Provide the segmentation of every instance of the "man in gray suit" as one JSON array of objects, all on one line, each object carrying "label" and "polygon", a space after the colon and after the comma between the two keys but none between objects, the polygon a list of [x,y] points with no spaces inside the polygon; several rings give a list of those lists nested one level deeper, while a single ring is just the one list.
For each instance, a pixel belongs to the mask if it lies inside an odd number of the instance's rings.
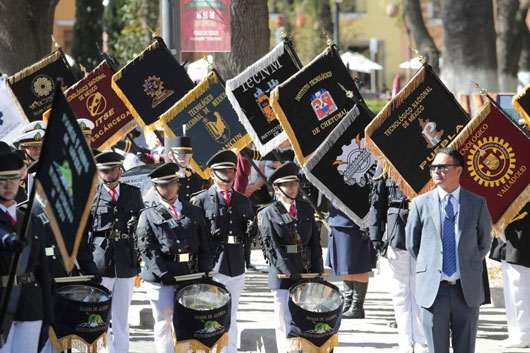
[{"label": "man in gray suit", "polygon": [[434,353],[448,353],[450,331],[452,336],[452,345],[454,353],[474,353],[478,321],[479,306],[484,300],[484,293],[482,277],[482,260],[488,252],[491,242],[491,219],[484,198],[470,192],[460,186],[460,177],[463,172],[464,160],[458,151],[450,148],[441,148],[430,167],[430,172],[436,189],[415,198],[412,202],[406,228],[406,246],[411,255],[416,261],[416,300],[422,308],[422,319],[429,352]]}]

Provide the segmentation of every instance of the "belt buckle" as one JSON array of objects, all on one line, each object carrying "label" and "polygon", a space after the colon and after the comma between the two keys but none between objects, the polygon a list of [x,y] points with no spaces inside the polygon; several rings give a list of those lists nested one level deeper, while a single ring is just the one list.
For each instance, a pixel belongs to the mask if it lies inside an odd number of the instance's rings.
[{"label": "belt buckle", "polygon": [[120,238],[123,239],[128,239],[129,235],[126,233],[120,233]]},{"label": "belt buckle", "polygon": [[178,259],[178,262],[189,262],[190,258],[190,254],[189,253],[185,253],[183,254],[179,254],[177,255]]},{"label": "belt buckle", "polygon": [[452,281],[447,281],[449,285],[453,286],[457,284],[457,280],[450,280]]},{"label": "belt buckle", "polygon": [[298,245],[288,245],[284,246],[286,247],[286,252],[289,253],[298,253]]},{"label": "belt buckle", "polygon": [[55,251],[53,247],[48,247],[46,248],[45,249],[45,256],[53,256],[55,255]]},{"label": "belt buckle", "polygon": [[228,236],[227,237],[227,241],[225,241],[229,244],[238,244],[237,237],[235,236],[230,235]]}]

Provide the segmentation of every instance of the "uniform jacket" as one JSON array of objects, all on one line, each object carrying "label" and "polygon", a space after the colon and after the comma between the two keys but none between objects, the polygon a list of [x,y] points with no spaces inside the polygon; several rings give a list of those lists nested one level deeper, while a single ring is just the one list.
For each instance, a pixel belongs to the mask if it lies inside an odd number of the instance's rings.
[{"label": "uniform jacket", "polygon": [[[406,228],[406,239],[407,249],[416,262],[416,298],[419,305],[426,308],[431,307],[437,295],[442,275],[443,252],[442,239],[442,222],[440,218],[439,200],[438,191],[435,189],[427,193],[416,197],[412,203]],[[467,305],[471,307],[478,306],[485,300],[482,275],[483,267],[483,259],[490,249],[491,241],[491,218],[484,198],[468,191],[461,186],[459,201],[459,210],[457,224],[457,231],[460,237],[457,246],[462,291]]]},{"label": "uniform jacket", "polygon": [[114,229],[121,234],[128,235],[127,223],[133,215],[138,218],[141,209],[145,208],[140,190],[136,187],[124,183],[120,183],[120,194],[116,204],[112,200],[110,195],[100,182],[97,188],[94,201],[91,208],[89,219],[87,224],[93,257],[96,264],[101,275],[107,277],[129,278],[134,276],[139,273],[139,267],[134,247],[134,238],[125,236],[117,240],[111,233]]},{"label": "uniform jacket", "polygon": [[[380,178],[374,182],[371,196],[368,228],[371,241],[383,241],[394,248],[406,250],[405,229],[409,212],[408,207],[409,201],[391,178]],[[375,175],[380,175],[383,169],[379,168]]]},{"label": "uniform jacket", "polygon": [[[43,320],[43,324],[50,324],[52,320],[51,281],[44,251],[45,243],[45,235],[40,221],[33,215],[30,220],[30,225],[27,233],[28,241],[31,237],[31,245],[26,246],[20,256],[23,257],[25,252],[29,252],[29,259],[27,269],[24,273],[32,272],[35,277],[35,282],[21,285],[13,287],[12,294],[16,294],[19,290],[19,300],[16,312],[14,316],[14,320],[19,321],[30,321]],[[20,206],[17,210],[17,219],[16,230],[12,225],[11,221],[5,213],[0,210],[0,234],[5,234],[9,232],[16,232],[20,234],[23,223],[24,215],[24,211]],[[0,248],[0,276],[7,276],[9,272],[9,268],[13,254],[8,250],[4,248]],[[0,286],[0,298],[6,288]]]},{"label": "uniform jacket", "polygon": [[197,174],[191,170],[187,170],[186,176],[178,179],[179,186],[178,195],[179,200],[189,202],[192,195],[202,190],[206,181]]},{"label": "uniform jacket", "polygon": [[[278,279],[276,275],[281,274],[293,275],[291,274],[305,273],[300,253],[286,253],[284,245],[295,245],[289,231],[288,227],[285,223],[274,204],[268,206],[258,213],[258,224],[260,236],[265,249],[267,258],[270,263],[268,281],[269,288],[274,289],[288,289],[294,282],[289,279]],[[295,220],[295,225],[301,238],[303,244],[308,247],[311,264],[310,272],[319,273],[324,271],[322,255],[322,250],[320,244],[320,235],[317,229],[313,210],[309,203],[296,199],[296,206],[297,217]]]},{"label": "uniform jacket", "polygon": [[253,211],[249,198],[233,189],[229,207],[214,185],[208,189],[192,197],[192,203],[203,210],[207,228],[209,233],[209,238],[213,254],[216,259],[214,270],[222,274],[232,277],[239,276],[245,272],[244,250],[243,243],[239,244],[227,244],[222,240],[227,236],[236,236],[245,239],[248,221],[253,219]]},{"label": "uniform jacket", "polygon": [[[140,276],[146,281],[153,282],[160,282],[160,277],[167,273],[175,276],[189,274],[193,272],[206,272],[211,270],[213,266],[213,259],[208,238],[206,226],[201,209],[181,200],[183,206],[178,219],[171,218],[176,221],[173,229],[170,222],[166,221],[162,215],[157,211],[156,207],[151,207],[143,210],[140,216],[137,232],[138,246],[145,264]],[[174,261],[170,256],[185,253],[193,254],[195,263],[191,269],[187,262]]]}]

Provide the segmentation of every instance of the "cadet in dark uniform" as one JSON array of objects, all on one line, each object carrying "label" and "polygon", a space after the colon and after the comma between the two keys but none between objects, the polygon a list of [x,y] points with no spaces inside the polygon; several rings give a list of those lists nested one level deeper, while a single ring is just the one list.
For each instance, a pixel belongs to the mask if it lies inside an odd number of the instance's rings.
[{"label": "cadet in dark uniform", "polygon": [[199,272],[210,272],[213,266],[213,260],[208,239],[206,226],[201,209],[178,197],[179,181],[179,166],[174,163],[168,163],[159,167],[149,174],[155,189],[159,196],[159,202],[157,206],[144,209],[140,216],[137,231],[138,246],[145,264],[141,274],[152,308],[154,320],[154,336],[157,353],[173,353],[175,349],[172,334],[173,313],[177,283],[174,277]]},{"label": "cadet in dark uniform", "polygon": [[326,265],[332,268],[336,276],[341,275],[343,280],[345,302],[342,317],[348,319],[361,319],[365,317],[364,307],[364,303],[367,291],[369,279],[369,273],[372,268],[372,246],[365,229],[360,228],[357,224],[336,207],[332,205],[329,214],[329,223],[331,230],[328,236],[328,252],[326,261]]},{"label": "cadet in dark uniform", "polygon": [[[290,328],[291,315],[288,309],[288,299],[290,286],[299,281],[302,273],[320,273],[324,271],[320,241],[320,236],[314,218],[314,212],[309,203],[296,198],[299,191],[298,167],[294,163],[289,162],[280,167],[268,178],[273,185],[277,201],[268,206],[258,213],[258,227],[263,247],[269,263],[268,276],[268,284],[273,294],[274,300],[274,309],[276,320],[276,337],[278,352],[287,352],[286,345],[286,338]],[[289,275],[291,279],[278,279],[277,274],[284,274]]]},{"label": "cadet in dark uniform", "polygon": [[504,241],[500,238],[494,238],[490,258],[502,262],[502,271],[504,286],[504,294],[509,338],[499,343],[506,348],[517,348],[530,347],[530,297],[528,294],[530,290],[530,204],[529,201],[519,213],[510,223],[504,231]]},{"label": "cadet in dark uniform", "polygon": [[193,152],[191,142],[191,138],[186,136],[178,136],[170,140],[170,151],[168,151],[168,156],[173,162],[177,164],[179,168],[178,175],[179,176],[178,181],[179,185],[178,192],[178,198],[182,201],[189,201],[192,195],[204,189],[206,181],[190,169],[189,164]]},{"label": "cadet in dark uniform", "polygon": [[138,254],[135,249],[134,233],[140,211],[144,206],[140,190],[136,187],[118,182],[121,175],[121,162],[123,158],[120,154],[112,151],[106,151],[95,155],[96,164],[100,181],[97,188],[87,224],[92,252],[95,262],[103,278],[101,284],[112,291],[112,337],[110,333],[110,325],[107,337],[107,348],[110,353],[128,352],[129,345],[128,312],[130,303],[134,288],[135,277],[139,272]]},{"label": "cadet in dark uniform", "polygon": [[421,311],[415,297],[416,263],[406,249],[405,236],[405,228],[409,211],[409,201],[391,178],[385,176],[381,167],[377,168],[374,179],[369,217],[369,231],[370,237],[376,248],[381,249],[388,262],[391,273],[391,282],[388,287],[391,294],[400,341],[399,345],[402,352],[426,352],[425,339],[421,316]]},{"label": "cadet in dark uniform", "polygon": [[244,275],[245,271],[244,250],[243,245],[247,236],[247,229],[249,222],[253,220],[253,213],[250,201],[245,195],[233,190],[237,157],[233,151],[225,150],[217,153],[206,163],[210,167],[213,184],[210,188],[192,197],[192,203],[203,210],[206,220],[211,245],[215,258],[216,263],[214,269],[218,274],[214,276],[215,280],[224,284],[231,294],[232,299],[231,326],[229,330],[229,343],[226,349],[226,353],[237,353],[237,326],[236,317],[240,294],[243,288],[245,279]]},{"label": "cadet in dark uniform", "polygon": [[15,252],[22,252],[21,258],[28,258],[26,273],[16,276],[16,282],[12,294],[19,294],[19,302],[4,346],[0,349],[0,353],[33,353],[37,351],[41,327],[49,325],[52,319],[50,277],[44,252],[45,238],[41,223],[36,217],[31,216],[26,242],[22,241],[17,233],[20,233],[25,211],[22,206],[17,208],[15,200],[20,180],[20,169],[24,163],[16,153],[5,153],[0,156],[0,297],[2,297],[8,282],[8,276],[11,260]]},{"label": "cadet in dark uniform", "polygon": [[93,122],[91,120],[84,118],[79,118],[81,119],[77,119],[77,121],[82,131],[88,146],[90,147],[91,143],[92,130],[93,130],[95,126]]},{"label": "cadet in dark uniform", "polygon": [[21,130],[21,135],[15,138],[13,142],[18,144],[19,148],[24,151],[28,164],[39,160],[43,141],[45,135],[45,131],[47,124],[43,121],[35,121],[24,126]]}]

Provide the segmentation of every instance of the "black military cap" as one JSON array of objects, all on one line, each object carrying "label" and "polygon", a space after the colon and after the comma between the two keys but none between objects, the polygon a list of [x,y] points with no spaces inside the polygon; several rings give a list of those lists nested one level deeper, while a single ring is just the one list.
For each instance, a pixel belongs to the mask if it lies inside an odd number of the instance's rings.
[{"label": "black military cap", "polygon": [[187,136],[176,136],[175,138],[170,140],[170,149],[175,153],[192,153],[192,151],[191,138]]},{"label": "black military cap", "polygon": [[11,152],[11,149],[7,143],[3,141],[0,141],[0,154],[7,153]]},{"label": "black military cap", "polygon": [[122,161],[124,158],[122,155],[111,150],[107,150],[100,153],[96,155],[95,156],[96,165],[98,169],[107,169],[112,168],[118,166],[120,166]]},{"label": "black military cap", "polygon": [[213,155],[207,162],[207,166],[214,170],[219,169],[235,169],[237,162],[237,156],[233,151],[229,150],[222,150]]},{"label": "black military cap", "polygon": [[295,163],[291,162],[287,162],[275,170],[273,174],[269,178],[269,182],[275,184],[279,184],[291,181],[299,181],[298,175],[299,167]]},{"label": "black military cap", "polygon": [[160,184],[173,182],[178,180],[179,176],[179,166],[175,163],[165,163],[154,170],[148,175],[154,183]]},{"label": "black military cap", "polygon": [[20,170],[24,164],[23,160],[17,154],[12,152],[7,152],[9,153],[4,153],[0,154],[0,179],[13,179],[20,178]]}]

